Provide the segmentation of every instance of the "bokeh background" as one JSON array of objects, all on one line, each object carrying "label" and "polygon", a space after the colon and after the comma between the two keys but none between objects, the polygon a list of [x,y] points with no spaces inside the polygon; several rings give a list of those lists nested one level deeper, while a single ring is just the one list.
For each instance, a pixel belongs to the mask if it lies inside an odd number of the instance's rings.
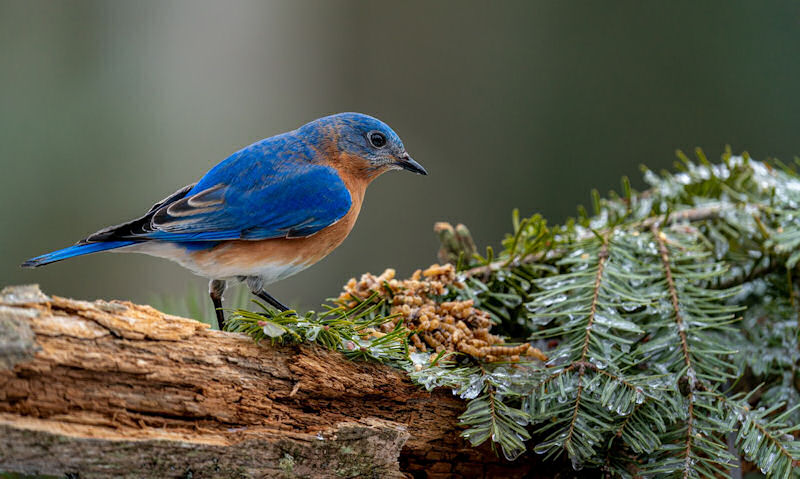
[{"label": "bokeh background", "polygon": [[468,224],[480,246],[497,245],[510,226],[510,211],[517,206],[524,215],[539,211],[553,222],[563,221],[579,203],[588,203],[590,188],[617,189],[621,175],[629,175],[639,187],[639,164],[658,169],[672,166],[675,149],[701,148],[716,159],[726,144],[757,157],[790,160],[800,153],[800,5],[794,1],[565,2],[393,1],[205,1],[67,2],[3,0],[0,9],[0,285],[38,282],[46,292],[81,298],[121,298],[148,303],[158,296],[179,298],[193,290],[203,297],[207,282],[166,261],[139,255],[93,255],[34,270],[19,269],[23,259],[68,245],[101,227],[139,216],[157,200],[191,182],[237,148],[338,111],[361,111],[384,119],[401,135],[410,153],[431,172],[428,178],[392,172],[372,184],[357,226],[345,244],[317,266],[269,289],[283,301],[308,308],[335,294],[349,277],[394,266],[402,276],[434,261],[437,242],[430,228],[437,219]]}]

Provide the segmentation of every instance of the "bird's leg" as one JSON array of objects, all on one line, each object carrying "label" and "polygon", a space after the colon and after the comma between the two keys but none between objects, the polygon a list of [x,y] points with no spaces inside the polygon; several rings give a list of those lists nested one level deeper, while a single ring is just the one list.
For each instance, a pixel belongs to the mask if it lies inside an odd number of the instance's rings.
[{"label": "bird's leg", "polygon": [[219,329],[224,331],[225,325],[225,318],[222,309],[222,297],[226,287],[226,281],[214,279],[209,282],[209,293],[214,307]]},{"label": "bird's leg", "polygon": [[246,278],[246,281],[251,293],[257,296],[282,312],[289,310],[289,308],[273,297],[263,289],[263,280],[259,277],[251,276]]}]

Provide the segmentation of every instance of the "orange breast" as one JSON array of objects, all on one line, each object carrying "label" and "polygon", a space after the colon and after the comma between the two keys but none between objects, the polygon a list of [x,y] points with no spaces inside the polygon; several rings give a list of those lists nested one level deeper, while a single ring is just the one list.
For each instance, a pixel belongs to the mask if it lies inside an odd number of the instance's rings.
[{"label": "orange breast", "polygon": [[343,242],[353,228],[361,208],[367,184],[371,178],[360,178],[342,174],[343,179],[351,194],[351,207],[344,217],[335,223],[310,236],[301,238],[282,238],[256,241],[238,240],[228,241],[211,249],[193,253],[193,260],[199,265],[217,266],[242,271],[241,275],[246,275],[246,271],[263,264],[293,264],[299,266],[308,266],[321,260]]}]

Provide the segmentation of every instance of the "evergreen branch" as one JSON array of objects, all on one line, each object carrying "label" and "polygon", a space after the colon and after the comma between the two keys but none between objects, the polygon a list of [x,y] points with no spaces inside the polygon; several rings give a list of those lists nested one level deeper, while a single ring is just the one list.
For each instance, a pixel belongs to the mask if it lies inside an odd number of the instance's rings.
[{"label": "evergreen branch", "polygon": [[[667,215],[659,215],[634,222],[629,226],[642,230],[650,229],[653,225],[672,224],[679,222],[698,222],[718,217],[724,206],[719,204],[686,209]],[[526,264],[539,262],[546,258],[546,252],[537,252],[521,257],[516,257],[512,254],[505,258],[482,265],[473,267],[460,272],[464,278],[477,277],[485,277],[498,271]],[[592,237],[594,233],[587,230],[574,239],[580,241]],[[519,240],[521,229],[517,229],[514,237],[514,250]],[[555,249],[553,256],[559,256],[559,251]]]},{"label": "evergreen branch", "polygon": [[[461,434],[474,446],[481,444],[491,438],[493,448],[497,443],[507,459],[514,460],[526,451],[525,441],[531,438],[525,427],[529,422],[530,418],[528,414],[521,410],[510,405],[508,397],[518,396],[517,392],[509,388],[507,371],[503,366],[499,366],[490,371],[486,366],[479,366],[479,375],[473,376],[478,379],[470,381],[474,385],[481,384],[478,388],[472,386],[467,390],[462,392],[462,397],[471,397],[466,410],[460,417],[461,424],[469,427]],[[480,391],[482,395],[474,397]]]},{"label": "evergreen branch", "polygon": [[685,375],[688,379],[688,404],[685,447],[684,449],[683,478],[688,479],[692,471],[692,460],[691,452],[693,447],[695,414],[694,410],[695,402],[696,379],[689,351],[689,347],[680,307],[677,291],[672,273],[669,255],[666,243],[666,236],[659,228],[659,223],[652,223],[651,229],[653,236],[657,242],[660,257],[666,278],[674,316],[680,338],[682,351],[686,369]]},{"label": "evergreen branch", "polygon": [[[737,400],[720,395],[715,395],[717,399],[723,403],[736,414],[740,425],[736,440],[737,445],[741,448],[748,459],[756,462],[763,471],[769,472],[768,477],[789,478],[794,470],[800,467],[800,442],[792,436],[792,432],[797,431],[800,426],[787,427],[785,423],[787,417],[791,414],[792,410],[788,410],[771,420],[765,420],[771,412],[783,406],[781,404],[774,405],[770,410],[753,411],[746,401],[747,396],[741,397]],[[794,409],[800,408],[798,404]]]},{"label": "evergreen branch", "polygon": [[585,366],[589,345],[589,341],[593,325],[595,318],[600,290],[605,264],[609,257],[608,248],[608,239],[610,232],[602,237],[602,245],[598,255],[597,270],[594,281],[593,294],[588,321],[586,328],[578,369],[578,378],[577,393],[573,413],[569,425],[567,436],[564,442],[564,447],[569,448],[571,444],[575,428],[576,421],[581,404],[581,398],[583,390],[583,378],[585,371]]},{"label": "evergreen branch", "polygon": [[393,330],[385,334],[376,332],[375,328],[389,321],[397,315],[382,315],[383,301],[375,301],[377,293],[351,307],[329,307],[327,311],[321,313],[309,312],[302,316],[298,316],[295,311],[274,312],[259,302],[253,301],[264,310],[257,313],[244,310],[235,310],[225,326],[228,331],[241,332],[250,336],[257,342],[267,339],[274,343],[315,342],[329,349],[338,350],[350,359],[364,360],[368,359],[404,367],[408,362],[408,332],[399,321]]},{"label": "evergreen branch", "polygon": [[[758,430],[771,444],[779,450],[782,456],[789,461],[791,467],[800,467],[800,460],[790,453],[783,444],[779,441],[775,435],[771,434],[767,427],[754,420],[753,416],[747,413],[750,411],[743,413],[748,417],[748,421],[752,421],[752,426]],[[766,468],[770,468],[773,464],[769,464]]]},{"label": "evergreen branch", "polygon": [[[688,343],[681,313],[677,291],[670,264],[669,255],[666,244],[666,236],[659,228],[658,222],[651,226],[653,235],[657,242],[661,261],[665,274],[675,320],[678,327],[684,359],[687,369],[687,375],[693,372]],[[690,381],[690,386],[692,393],[695,386],[694,381]]]}]

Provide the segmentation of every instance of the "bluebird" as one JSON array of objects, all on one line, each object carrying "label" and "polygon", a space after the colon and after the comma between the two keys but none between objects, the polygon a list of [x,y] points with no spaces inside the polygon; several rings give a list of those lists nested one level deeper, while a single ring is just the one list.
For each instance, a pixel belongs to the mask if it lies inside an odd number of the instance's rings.
[{"label": "bluebird", "polygon": [[222,298],[228,279],[245,282],[252,293],[282,312],[289,309],[263,289],[266,285],[298,273],[322,259],[342,243],[353,227],[362,205],[366,188],[371,181],[388,170],[401,169],[424,175],[427,171],[409,156],[399,136],[387,125],[378,119],[360,113],[342,113],[315,120],[295,130],[259,141],[236,152],[210,170],[197,182],[184,187],[155,204],[140,218],[102,229],[69,247],[33,258],[23,263],[22,267],[37,267],[77,256],[104,251],[142,253],[171,260],[199,275],[210,279],[209,292],[220,327],[224,328]]}]

